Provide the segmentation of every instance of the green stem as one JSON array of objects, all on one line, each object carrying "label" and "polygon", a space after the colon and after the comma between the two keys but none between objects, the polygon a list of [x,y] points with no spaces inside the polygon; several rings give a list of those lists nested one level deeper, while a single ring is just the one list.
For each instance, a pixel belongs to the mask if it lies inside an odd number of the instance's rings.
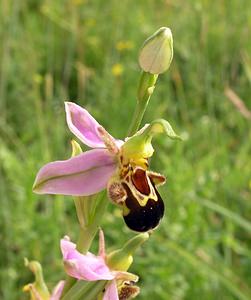
[{"label": "green stem", "polygon": [[81,299],[88,300],[96,300],[98,296],[103,290],[105,286],[106,282],[107,281],[99,281],[87,282],[82,280],[78,280],[75,284],[65,295],[62,299],[63,300],[83,300]]},{"label": "green stem", "polygon": [[[108,202],[105,196],[105,193],[101,193],[100,195],[95,198],[97,199],[88,199],[91,201],[95,201],[96,205],[94,209],[94,212],[91,210],[88,217],[89,223],[87,226],[81,227],[80,225],[80,231],[79,238],[77,244],[77,250],[82,253],[87,253],[95,236],[100,224],[103,214],[105,213]],[[75,278],[68,276],[67,277],[66,281],[62,294],[63,300],[67,293],[72,287],[75,284],[76,280]],[[71,298],[66,298],[69,299]]]},{"label": "green stem", "polygon": [[80,290],[80,288],[83,292],[89,288],[91,287],[89,285],[88,287],[88,282],[80,280],[76,282],[62,297],[61,295],[61,300],[65,300],[72,299],[73,297],[73,295],[77,295]]},{"label": "green stem", "polygon": [[158,75],[151,74],[147,72],[142,72],[141,75],[138,88],[138,94],[137,98],[138,98],[132,121],[129,129],[128,136],[131,136],[137,132],[139,128],[144,115],[149,102],[151,96],[154,90],[155,84],[157,80],[158,76]]},{"label": "green stem", "polygon": [[89,249],[98,229],[98,225],[96,224],[91,224],[91,225],[87,227],[81,228],[79,238],[77,244],[77,250],[82,253],[87,253],[87,252]]},{"label": "green stem", "polygon": [[87,222],[87,220],[85,210],[85,204],[89,199],[90,201],[89,197],[74,197],[74,201],[77,215],[79,223],[80,223],[80,227],[85,227]]},{"label": "green stem", "polygon": [[137,101],[137,104],[134,113],[131,125],[130,126],[129,133],[128,131],[128,136],[131,136],[135,134],[139,128],[145,112],[149,101],[145,102],[147,103],[140,102],[142,101]]},{"label": "green stem", "polygon": [[[99,282],[94,282],[96,283],[94,287],[84,294],[84,298],[81,298],[82,299],[87,300],[96,300],[98,296],[103,290],[106,284],[106,281],[97,281]],[[80,298],[78,299],[75,300],[79,300],[81,299]],[[83,296],[83,294],[80,295]]]}]

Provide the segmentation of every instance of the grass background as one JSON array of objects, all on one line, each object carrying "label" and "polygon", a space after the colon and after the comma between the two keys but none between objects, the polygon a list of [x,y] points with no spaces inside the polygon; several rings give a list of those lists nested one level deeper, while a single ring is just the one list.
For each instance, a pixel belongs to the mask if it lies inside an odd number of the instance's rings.
[{"label": "grass background", "polygon": [[[0,247],[0,299],[28,299],[21,291],[22,286],[33,279],[23,264],[23,258],[36,259],[43,264],[46,281],[51,289],[64,276],[59,248],[59,238],[68,233],[75,240],[78,234],[73,202],[70,197],[52,196],[39,196],[32,193],[31,189],[37,170],[48,161],[68,158],[71,151],[69,142],[72,137],[65,123],[63,102],[69,99],[86,107],[115,137],[124,138],[134,110],[137,85],[140,72],[137,62],[138,51],[143,41],[161,26],[168,26],[172,29],[174,38],[174,59],[169,72],[161,75],[145,117],[145,123],[160,117],[166,118],[183,137],[185,142],[171,142],[163,137],[156,138],[154,144],[156,152],[151,162],[151,168],[166,175],[169,183],[160,189],[166,205],[166,214],[161,224],[144,247],[137,252],[131,271],[139,274],[142,291],[138,299],[209,299],[250,299],[251,269],[251,224],[250,220],[251,210],[251,139],[250,122],[236,109],[225,95],[224,90],[228,87],[232,88],[251,110],[250,94],[251,90],[251,2],[242,0],[197,1],[167,0],[110,1],[94,0],[0,0]],[[103,222],[108,248],[116,248],[133,235],[124,225],[118,209],[110,205]]]}]

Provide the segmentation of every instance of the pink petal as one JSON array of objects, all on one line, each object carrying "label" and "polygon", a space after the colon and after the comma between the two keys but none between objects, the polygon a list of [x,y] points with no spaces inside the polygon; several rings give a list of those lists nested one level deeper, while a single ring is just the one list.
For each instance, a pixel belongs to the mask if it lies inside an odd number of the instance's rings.
[{"label": "pink petal", "polygon": [[53,290],[52,294],[50,298],[50,300],[59,300],[63,290],[65,283],[64,279],[63,281],[62,279],[56,286]]},{"label": "pink petal", "polygon": [[[71,132],[81,140],[85,144],[93,148],[106,148],[104,143],[99,134],[98,129],[101,125],[88,113],[89,112],[76,104],[71,102],[65,102],[66,118],[68,126]],[[114,140],[111,136],[109,137]]]},{"label": "pink petal", "polygon": [[112,280],[112,282],[111,283],[107,285],[104,295],[103,300],[119,300],[118,293],[117,289],[116,280]]},{"label": "pink petal", "polygon": [[105,188],[109,179],[115,171],[116,165],[115,157],[110,154],[107,149],[95,149],[88,151],[67,160],[51,162],[42,167],[38,173],[33,188],[34,192],[41,194],[59,194],[79,196],[85,196],[97,193]]},{"label": "pink petal", "polygon": [[114,279],[115,275],[110,271],[103,258],[92,254],[88,252],[86,255],[82,254],[76,250],[76,245],[70,241],[68,237],[61,240],[61,249],[63,256],[66,273],[70,276],[75,278],[84,280],[88,281],[105,280],[110,280]]}]

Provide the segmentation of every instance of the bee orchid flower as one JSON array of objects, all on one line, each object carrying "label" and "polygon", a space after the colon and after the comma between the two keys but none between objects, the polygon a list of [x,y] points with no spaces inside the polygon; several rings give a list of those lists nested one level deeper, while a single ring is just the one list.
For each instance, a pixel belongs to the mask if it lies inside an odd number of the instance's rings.
[{"label": "bee orchid flower", "polygon": [[134,283],[138,281],[138,276],[124,271],[112,270],[108,265],[106,261],[105,245],[103,232],[104,231],[100,230],[99,237],[99,253],[97,256],[89,252],[86,254],[82,254],[76,249],[76,245],[70,241],[69,237],[65,237],[61,241],[61,250],[63,257],[64,264],[66,273],[70,276],[75,278],[79,280],[90,281],[96,281],[103,280],[109,282],[106,284],[105,291],[103,296],[103,300],[119,300],[119,293],[122,292],[120,286],[121,288],[122,283],[127,282],[133,283],[134,288],[132,289],[135,291]]},{"label": "bee orchid flower", "polygon": [[166,133],[170,138],[178,138],[167,121],[163,120],[158,120],[146,125],[133,136],[126,139],[125,142],[114,138],[84,109],[76,104],[67,101],[65,104],[67,124],[71,132],[81,141],[86,145],[93,149],[82,153],[67,160],[51,162],[41,168],[36,177],[33,188],[34,192],[41,194],[60,194],[78,196],[87,196],[95,194],[106,188],[107,188],[109,198],[116,204],[121,206],[123,211],[123,216],[128,227],[136,231],[143,232],[155,228],[158,224],[164,213],[164,204],[155,186],[165,183],[165,177],[157,173],[148,170],[148,160],[152,155],[154,151],[151,143],[152,137],[156,134],[162,132]]}]

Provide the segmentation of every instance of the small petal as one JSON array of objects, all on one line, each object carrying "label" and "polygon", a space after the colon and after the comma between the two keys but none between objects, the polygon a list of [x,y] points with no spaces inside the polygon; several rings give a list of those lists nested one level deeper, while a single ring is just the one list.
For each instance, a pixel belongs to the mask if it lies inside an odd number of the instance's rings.
[{"label": "small petal", "polygon": [[115,275],[110,271],[102,257],[96,256],[88,252],[86,255],[82,254],[76,250],[76,245],[69,240],[69,238],[65,238],[61,240],[61,249],[63,256],[65,267],[67,274],[75,278],[88,281],[105,280],[110,280],[114,279]]},{"label": "small petal", "polygon": [[103,300],[119,300],[117,287],[116,282],[117,281],[113,280],[112,281],[106,288],[104,295]]},{"label": "small petal", "polygon": [[105,250],[105,243],[104,234],[102,229],[100,229],[99,232],[99,256],[103,258],[104,260],[106,255]]},{"label": "small petal", "polygon": [[53,290],[52,294],[50,298],[50,300],[59,300],[63,290],[65,283],[65,282],[66,281],[63,280],[59,281],[59,282]]},{"label": "small petal", "polygon": [[97,193],[106,187],[108,181],[116,169],[116,165],[115,158],[105,149],[94,149],[89,151],[88,151],[67,160],[51,162],[41,168],[37,175],[33,188],[34,192],[41,194],[58,194],[80,196],[85,196]]},{"label": "small petal", "polygon": [[[65,102],[66,117],[67,123],[70,130],[73,134],[77,137],[85,144],[90,147],[95,148],[106,148],[105,144],[100,134],[98,129],[103,127],[88,113],[89,112],[76,104],[71,102]],[[115,142],[115,139],[109,135],[110,139]],[[121,141],[117,141],[119,147],[121,145]]]}]

